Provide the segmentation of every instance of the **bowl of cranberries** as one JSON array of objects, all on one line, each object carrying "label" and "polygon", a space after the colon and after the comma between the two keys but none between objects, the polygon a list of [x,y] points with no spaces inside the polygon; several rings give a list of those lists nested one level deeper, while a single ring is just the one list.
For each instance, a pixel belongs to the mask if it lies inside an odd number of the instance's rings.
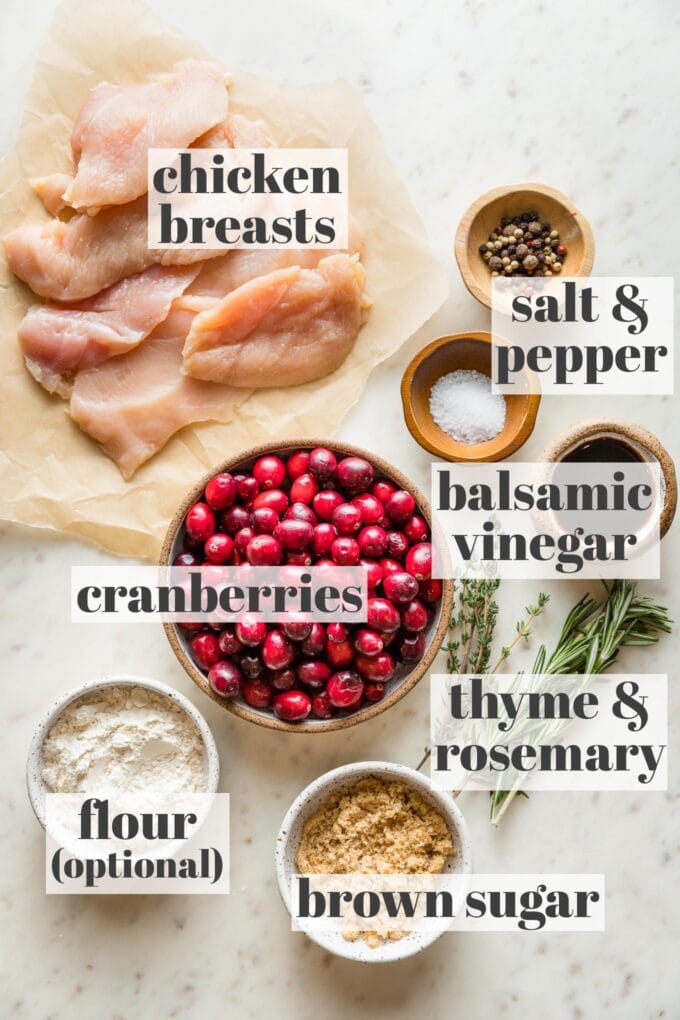
[{"label": "bowl of cranberries", "polygon": [[235,715],[271,728],[299,732],[335,730],[369,719],[399,701],[425,675],[445,637],[452,604],[452,582],[433,578],[429,504],[407,478],[380,457],[344,443],[295,440],[258,447],[229,460],[201,481],[186,497],[169,526],[161,555],[162,565],[198,566],[204,564],[270,566],[362,565],[366,568],[368,588],[366,620],[359,624],[306,622],[292,615],[289,622],[264,623],[256,614],[243,613],[236,623],[164,623],[166,634],[179,663],[205,693]]}]

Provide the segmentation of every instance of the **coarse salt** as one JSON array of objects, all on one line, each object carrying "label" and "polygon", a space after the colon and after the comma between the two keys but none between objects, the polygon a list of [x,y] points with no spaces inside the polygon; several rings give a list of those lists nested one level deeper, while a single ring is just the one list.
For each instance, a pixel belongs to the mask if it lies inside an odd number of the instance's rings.
[{"label": "coarse salt", "polygon": [[506,408],[505,400],[502,394],[492,394],[490,377],[474,370],[457,370],[441,377],[431,389],[429,403],[431,415],[437,426],[457,441],[473,444],[491,440],[503,430],[505,424]]}]

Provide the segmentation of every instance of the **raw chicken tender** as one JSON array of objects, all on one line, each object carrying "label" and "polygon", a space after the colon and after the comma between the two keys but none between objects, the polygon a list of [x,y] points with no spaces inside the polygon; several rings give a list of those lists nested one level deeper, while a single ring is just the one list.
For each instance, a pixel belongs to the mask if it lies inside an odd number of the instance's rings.
[{"label": "raw chicken tender", "polygon": [[169,316],[145,342],[129,353],[112,359],[95,368],[82,371],[77,375],[71,396],[70,415],[79,426],[101,444],[106,452],[117,464],[124,478],[129,479],[139,467],[165,445],[173,434],[188,424],[213,419],[227,422],[233,415],[234,393],[228,388],[188,378],[182,374],[182,350],[193,316],[192,312],[174,308]]},{"label": "raw chicken tender", "polygon": [[68,206],[63,197],[64,192],[73,178],[67,173],[55,173],[41,178],[35,179],[30,183],[47,211],[54,216],[58,216]]},{"label": "raw chicken tender", "polygon": [[213,126],[226,120],[228,99],[224,72],[216,65],[205,61],[187,60],[178,63],[172,72],[141,84],[120,86],[102,83],[91,91],[76,120],[71,137],[72,150],[77,169],[63,196],[65,202],[79,211],[130,202],[147,191],[147,153],[150,148],[184,148]]},{"label": "raw chicken tender", "polygon": [[93,367],[112,357],[121,355],[135,347],[168,315],[173,300],[181,294],[197,275],[198,267],[170,268],[154,266],[144,272],[127,278],[90,299],[71,306],[35,305],[30,308],[19,326],[18,337],[27,367],[36,380],[48,391],[68,396],[71,386],[68,374]]},{"label": "raw chicken tender", "polygon": [[363,292],[365,274],[358,257],[339,254],[322,259],[315,270],[292,266],[252,279],[195,316],[184,350],[184,369],[192,377],[242,387],[259,388],[297,385],[326,376],[339,367],[352,349],[361,326],[365,320],[368,303]]}]

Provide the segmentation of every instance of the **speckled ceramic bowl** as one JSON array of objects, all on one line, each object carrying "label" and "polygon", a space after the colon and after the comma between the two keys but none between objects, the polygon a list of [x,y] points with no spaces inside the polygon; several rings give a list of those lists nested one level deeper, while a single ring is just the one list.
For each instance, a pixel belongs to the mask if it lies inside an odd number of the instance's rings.
[{"label": "speckled ceramic bowl", "polygon": [[142,687],[162,695],[180,707],[192,720],[199,732],[204,746],[206,766],[206,793],[216,793],[218,788],[220,768],[218,751],[211,731],[204,717],[184,695],[167,685],[154,679],[129,675],[111,675],[89,681],[70,691],[56,700],[42,717],[36,728],[29,750],[27,765],[27,784],[29,797],[36,816],[44,828],[46,819],[45,798],[47,790],[41,774],[42,752],[43,743],[52,725],[67,706],[84,695],[112,686]]},{"label": "speckled ceramic bowl", "polygon": [[[471,842],[468,827],[462,812],[449,794],[433,788],[426,776],[416,770],[399,764],[380,761],[368,761],[345,765],[323,774],[304,789],[289,808],[278,833],[275,849],[275,864],[279,891],[287,910],[291,912],[290,876],[295,873],[295,858],[305,822],[333,792],[350,787],[365,778],[374,777],[386,780],[401,781],[414,787],[428,803],[440,813],[449,828],[456,852],[444,871],[468,875],[472,870]],[[322,948],[334,954],[356,962],[369,963],[393,962],[416,954],[429,946],[445,931],[444,929],[423,933],[409,933],[399,940],[384,943],[372,949],[363,939],[349,941],[339,932],[308,933],[308,937]]]}]

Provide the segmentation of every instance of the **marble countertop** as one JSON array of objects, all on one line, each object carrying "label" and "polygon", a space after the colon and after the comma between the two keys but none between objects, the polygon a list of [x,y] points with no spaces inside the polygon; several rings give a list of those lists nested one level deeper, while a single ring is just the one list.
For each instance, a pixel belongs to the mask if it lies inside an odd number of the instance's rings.
[{"label": "marble countertop", "polygon": [[[380,968],[362,967],[326,955],[302,935],[293,934],[275,888],[272,843],[286,809],[302,787],[326,769],[358,759],[382,758],[416,766],[428,737],[428,692],[426,682],[380,719],[338,734],[298,738],[246,725],[201,697],[176,664],[159,626],[101,625],[95,633],[69,623],[69,567],[111,559],[77,542],[15,526],[2,528],[3,781],[0,790],[0,831],[2,842],[0,1013],[9,1020],[106,1020],[291,1017],[295,1020],[483,1016],[530,1020],[642,1020],[680,1016],[675,972],[680,930],[677,736],[680,726],[680,698],[670,677],[670,793],[542,794],[516,804],[498,831],[489,826],[487,797],[464,793],[459,801],[471,827],[478,871],[605,872],[607,883],[607,933],[586,935],[447,935],[418,957]],[[673,82],[677,62],[678,14],[663,0],[644,5],[519,0],[513,4],[428,0],[254,2],[151,0],[156,11],[232,64],[293,83],[344,77],[362,92],[428,228],[434,250],[450,271],[450,298],[434,319],[376,374],[339,431],[340,438],[361,443],[371,434],[375,448],[425,487],[430,461],[405,430],[398,398],[399,377],[408,359],[425,341],[441,333],[488,326],[488,314],[465,292],[450,252],[456,223],[467,204],[484,189],[515,180],[542,180],[565,190],[591,220],[597,241],[596,272],[672,273],[675,236],[666,216],[679,197]],[[200,704],[219,742],[224,787],[232,794],[232,894],[225,897],[47,897],[44,893],[44,841],[25,794],[25,756],[37,717],[56,694],[105,671],[147,674],[174,684]],[[3,6],[1,149],[12,146],[36,46],[54,8],[53,0],[8,0]],[[598,400],[597,415],[623,416],[646,425],[678,454],[678,412],[670,397]],[[585,398],[545,399],[524,455],[528,460],[567,425],[591,416],[594,409]],[[680,652],[677,633],[650,651],[625,654],[622,669],[672,673]],[[503,583],[499,637],[510,639],[517,614],[539,591],[539,582]],[[679,589],[670,590],[680,534],[677,523],[663,544],[663,578],[644,585],[680,617]],[[550,586],[553,598],[533,640],[554,640],[565,611],[586,585]]]}]

